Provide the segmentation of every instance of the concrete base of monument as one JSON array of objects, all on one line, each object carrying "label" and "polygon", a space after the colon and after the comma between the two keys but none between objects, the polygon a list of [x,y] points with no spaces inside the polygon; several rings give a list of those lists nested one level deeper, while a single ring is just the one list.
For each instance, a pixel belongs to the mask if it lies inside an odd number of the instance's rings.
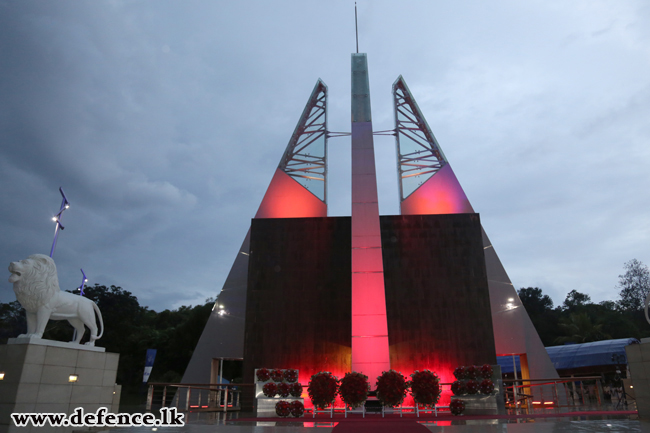
[{"label": "concrete base of monument", "polygon": [[[642,420],[650,420],[650,342],[643,342],[643,339],[641,344],[634,344],[625,346],[625,349],[631,378],[632,388],[639,416]],[[625,386],[627,391],[632,391]]]},{"label": "concrete base of monument", "polygon": [[[0,345],[0,373],[5,373],[0,383],[0,426],[13,425],[10,413],[61,413],[72,414],[77,407],[82,407],[85,413],[95,412],[101,407],[107,408],[109,412],[118,413],[121,387],[115,383],[119,359],[119,354],[105,352],[105,348],[34,338],[9,339],[8,345]],[[24,427],[19,431],[27,433],[30,428]]]},{"label": "concrete base of monument", "polygon": [[451,398],[452,401],[458,399],[465,401],[465,408],[463,415],[471,416],[476,415],[497,415],[504,412],[500,412],[497,402],[498,393],[491,395],[464,395],[457,397],[455,396]]},{"label": "concrete base of monument", "polygon": [[256,415],[259,417],[277,417],[276,410],[276,403],[280,401],[286,401],[288,402],[299,401],[304,404],[304,398],[272,398],[263,397],[259,398],[256,398]]}]

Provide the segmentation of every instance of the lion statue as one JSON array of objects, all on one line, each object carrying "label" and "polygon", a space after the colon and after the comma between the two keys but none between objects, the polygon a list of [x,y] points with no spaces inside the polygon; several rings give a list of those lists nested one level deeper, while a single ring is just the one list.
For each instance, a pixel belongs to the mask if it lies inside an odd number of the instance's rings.
[{"label": "lion statue", "polygon": [[[36,254],[18,262],[11,262],[8,269],[11,274],[9,281],[12,285],[18,301],[26,311],[27,327],[27,333],[17,337],[29,337],[42,338],[46,326],[49,320],[67,320],[76,330],[76,339],[72,342],[79,344],[85,332],[84,324],[90,331],[90,341],[85,344],[94,346],[96,340],[103,336],[104,326],[102,316],[98,307],[94,302],[87,298],[60,290],[56,266],[52,258],[41,254]],[[97,334],[98,329],[95,317],[96,312],[101,326],[101,334]]]}]

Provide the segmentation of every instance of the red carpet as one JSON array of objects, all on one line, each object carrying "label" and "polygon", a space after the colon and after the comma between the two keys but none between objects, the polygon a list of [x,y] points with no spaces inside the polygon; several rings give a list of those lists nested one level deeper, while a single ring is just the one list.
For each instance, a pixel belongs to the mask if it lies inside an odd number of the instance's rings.
[{"label": "red carpet", "polygon": [[402,421],[388,420],[384,421],[375,419],[371,421],[369,420],[362,423],[356,422],[339,422],[332,431],[332,433],[355,433],[359,432],[364,433],[393,433],[397,432],[402,433],[430,433],[429,429],[413,420],[406,420]]}]

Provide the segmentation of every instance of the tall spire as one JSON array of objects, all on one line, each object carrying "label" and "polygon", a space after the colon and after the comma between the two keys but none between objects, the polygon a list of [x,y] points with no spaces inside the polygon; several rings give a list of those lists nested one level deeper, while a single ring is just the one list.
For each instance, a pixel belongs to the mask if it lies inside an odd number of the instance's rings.
[{"label": "tall spire", "polygon": [[375,379],[384,371],[390,369],[390,363],[381,240],[372,123],[369,88],[367,57],[365,53],[352,54],[352,102],[351,111],[352,123],[351,127],[352,145],[352,338],[352,370],[366,374],[374,388]]}]

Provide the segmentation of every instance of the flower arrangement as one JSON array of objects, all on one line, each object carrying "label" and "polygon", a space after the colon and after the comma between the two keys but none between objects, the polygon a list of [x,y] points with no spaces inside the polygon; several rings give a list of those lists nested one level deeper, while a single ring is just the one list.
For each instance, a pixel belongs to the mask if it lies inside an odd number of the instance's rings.
[{"label": "flower arrangement", "polygon": [[267,382],[270,378],[270,374],[269,370],[265,368],[261,368],[256,371],[256,376],[258,381]]},{"label": "flower arrangement", "polygon": [[293,383],[289,385],[290,389],[290,395],[297,398],[301,397],[303,389],[302,385],[299,383]]},{"label": "flower arrangement", "polygon": [[298,372],[294,369],[285,369],[283,373],[283,377],[285,381],[289,383],[293,383],[297,381],[298,379]]},{"label": "flower arrangement", "polygon": [[491,379],[493,372],[492,366],[488,364],[485,364],[480,367],[474,365],[465,367],[463,366],[457,367],[454,371],[454,375],[458,380],[453,383],[452,384],[451,388],[454,395],[471,394],[476,394],[480,392],[482,394],[491,394],[494,390],[494,384]]},{"label": "flower arrangement", "polygon": [[275,410],[277,415],[281,417],[287,417],[290,415],[291,411],[291,403],[281,400],[276,403]]},{"label": "flower arrangement", "polygon": [[460,380],[456,380],[458,381],[453,382],[451,386],[451,390],[453,394],[459,396],[467,393],[466,387],[465,386],[465,382]]},{"label": "flower arrangement", "polygon": [[275,383],[271,382],[267,383],[263,386],[263,394],[267,397],[272,398],[276,395],[278,391],[278,387]]},{"label": "flower arrangement", "polygon": [[441,394],[440,379],[436,374],[428,370],[421,371],[417,370],[411,374],[411,379],[407,384],[410,389],[415,402],[426,407],[433,407],[438,401]]},{"label": "flower arrangement", "polygon": [[332,404],[334,401],[338,390],[339,380],[329,372],[320,372],[311,376],[308,388],[308,393],[311,400],[315,407],[323,409]]},{"label": "flower arrangement", "polygon": [[382,372],[382,375],[377,378],[376,387],[377,397],[384,406],[393,407],[400,405],[403,401],[406,395],[408,388],[405,378],[402,374],[394,370],[391,370]]},{"label": "flower arrangement", "polygon": [[462,413],[465,409],[465,402],[459,399],[455,399],[450,402],[450,410],[453,415],[457,416],[462,414]]},{"label": "flower arrangement", "polygon": [[290,409],[291,415],[295,417],[299,417],[303,415],[304,413],[304,406],[302,402],[297,400],[290,403]]},{"label": "flower arrangement", "polygon": [[471,379],[465,383],[465,387],[468,394],[473,395],[478,393],[479,389],[479,384],[480,383],[475,380]]},{"label": "flower arrangement", "polygon": [[480,369],[480,376],[485,379],[489,379],[491,378],[493,374],[493,370],[490,364],[484,364]]},{"label": "flower arrangement", "polygon": [[275,369],[271,371],[270,374],[271,379],[275,382],[282,382],[283,380],[283,371],[280,369]]},{"label": "flower arrangement", "polygon": [[347,372],[341,381],[339,389],[339,393],[344,403],[348,406],[355,408],[362,406],[367,399],[369,385],[367,376],[357,372]]},{"label": "flower arrangement", "polygon": [[480,383],[479,388],[479,390],[481,394],[490,394],[494,391],[495,387],[493,381],[490,379],[485,379]]},{"label": "flower arrangement", "polygon": [[282,382],[277,385],[277,394],[281,395],[280,396],[280,397],[285,398],[289,396],[290,394],[290,385],[286,383]]}]

